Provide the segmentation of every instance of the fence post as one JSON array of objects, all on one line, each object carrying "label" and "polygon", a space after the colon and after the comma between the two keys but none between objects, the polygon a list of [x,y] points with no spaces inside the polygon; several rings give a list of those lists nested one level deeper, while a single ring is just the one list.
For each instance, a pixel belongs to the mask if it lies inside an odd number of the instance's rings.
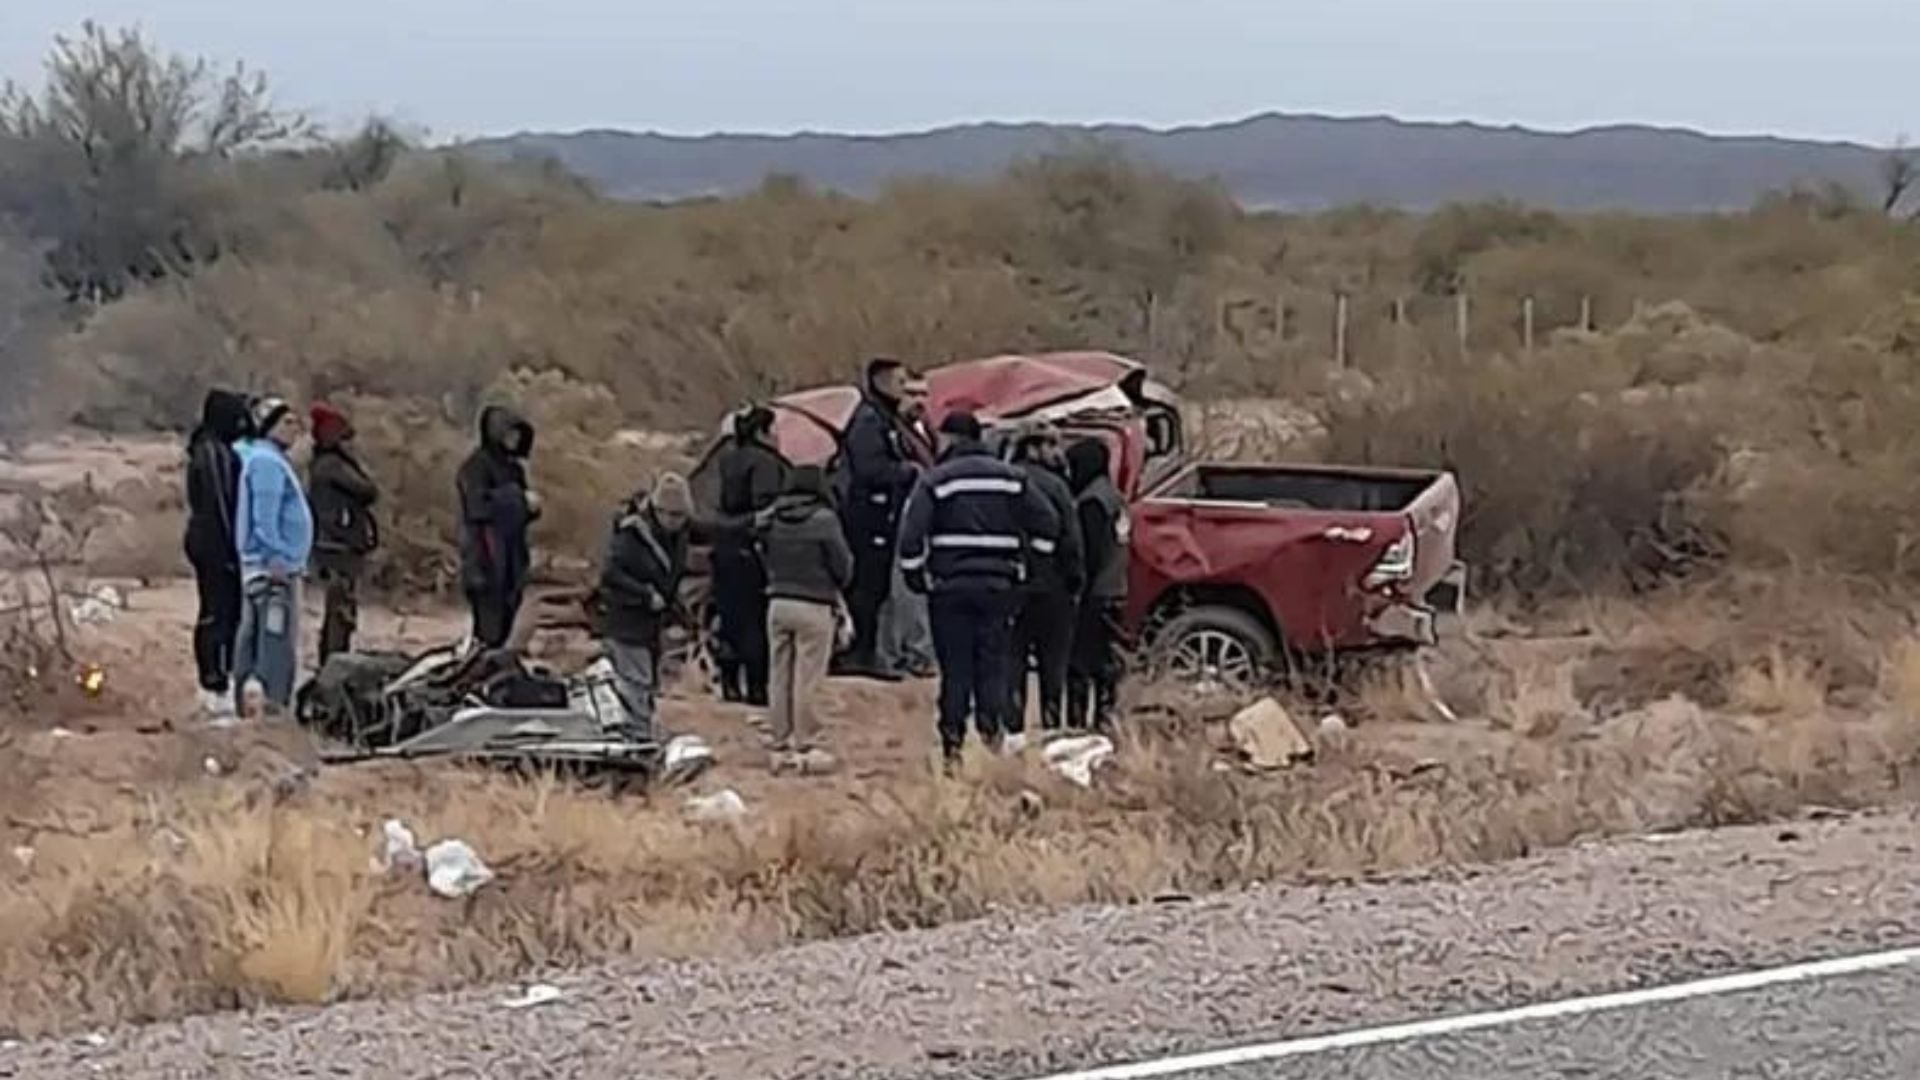
[{"label": "fence post", "polygon": [[1284,293],[1276,293],[1274,300],[1274,326],[1276,339],[1283,344],[1288,338],[1288,308]]},{"label": "fence post", "polygon": [[1580,318],[1580,327],[1582,331],[1590,333],[1594,330],[1592,297],[1584,294],[1581,299]]},{"label": "fence post", "polygon": [[1335,291],[1334,357],[1335,366],[1343,368],[1348,364],[1348,333],[1349,299],[1345,291]]},{"label": "fence post", "polygon": [[1456,329],[1460,353],[1464,356],[1469,351],[1471,306],[1468,293],[1463,289],[1456,293]]},{"label": "fence post", "polygon": [[1523,349],[1525,354],[1529,356],[1533,354],[1535,346],[1535,301],[1533,296],[1529,294],[1523,298],[1522,305],[1523,333]]}]

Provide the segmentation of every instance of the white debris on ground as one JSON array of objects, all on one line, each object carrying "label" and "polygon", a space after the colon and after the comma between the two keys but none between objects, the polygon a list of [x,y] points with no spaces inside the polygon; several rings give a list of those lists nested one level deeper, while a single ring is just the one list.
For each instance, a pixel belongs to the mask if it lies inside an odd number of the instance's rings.
[{"label": "white debris on ground", "polygon": [[711,746],[698,735],[681,735],[669,739],[663,748],[661,772],[661,781],[668,786],[686,783],[696,778],[714,765],[715,759]]},{"label": "white debris on ground", "polygon": [[727,788],[709,794],[690,796],[685,803],[686,814],[691,820],[708,823],[722,823],[733,822],[743,819],[747,813],[747,804],[737,791]]},{"label": "white debris on ground", "polygon": [[560,988],[547,984],[536,983],[527,986],[522,994],[502,1000],[501,1007],[512,1010],[521,1010],[538,1007],[561,1000],[564,995]]},{"label": "white debris on ground", "polygon": [[72,621],[80,625],[103,625],[111,623],[126,606],[125,596],[112,585],[98,585],[87,596],[71,605],[69,611]]},{"label": "white debris on ground", "polygon": [[12,857],[22,870],[30,870],[37,856],[36,848],[26,845],[19,845],[12,848]]},{"label": "white debris on ground", "polygon": [[207,776],[218,776],[222,773],[227,771],[225,767],[220,764],[220,759],[208,753],[207,760],[200,763],[202,768],[207,769]]},{"label": "white debris on ground", "polygon": [[1229,733],[1237,750],[1248,767],[1257,771],[1271,771],[1283,769],[1313,756],[1314,750],[1286,708],[1274,698],[1267,697],[1241,710],[1229,722]]},{"label": "white debris on ground", "polygon": [[1113,760],[1115,745],[1106,736],[1090,735],[1058,739],[1048,743],[1041,753],[1044,761],[1054,772],[1081,788],[1091,788],[1096,771]]},{"label": "white debris on ground", "polygon": [[378,872],[386,873],[398,870],[412,872],[422,867],[424,863],[414,832],[398,819],[388,819],[383,824],[381,853],[375,861],[375,867]]},{"label": "white debris on ground", "polygon": [[495,878],[495,874],[480,858],[476,851],[463,840],[449,839],[436,843],[425,852],[425,861],[429,886],[436,894],[449,899],[462,899],[470,896]]},{"label": "white debris on ground", "polygon": [[1342,716],[1336,713],[1323,716],[1318,723],[1318,729],[1323,736],[1338,736],[1351,730],[1350,726]]}]

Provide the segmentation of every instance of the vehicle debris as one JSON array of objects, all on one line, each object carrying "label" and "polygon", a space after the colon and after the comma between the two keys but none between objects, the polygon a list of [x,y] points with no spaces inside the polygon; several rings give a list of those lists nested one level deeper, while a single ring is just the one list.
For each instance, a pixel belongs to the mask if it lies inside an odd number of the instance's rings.
[{"label": "vehicle debris", "polygon": [[1275,698],[1267,697],[1241,710],[1229,723],[1229,733],[1244,763],[1251,769],[1264,772],[1284,769],[1314,756],[1314,748],[1302,734],[1288,710]]},{"label": "vehicle debris", "polygon": [[502,1007],[512,1010],[522,1010],[541,1006],[561,1000],[564,994],[558,987],[547,984],[536,984],[528,985],[522,994],[505,999],[500,1003]]},{"label": "vehicle debris", "polygon": [[1095,772],[1113,759],[1115,747],[1111,739],[1099,734],[1058,739],[1047,744],[1042,751],[1043,760],[1054,772],[1081,788],[1092,788]]},{"label": "vehicle debris", "polygon": [[688,817],[695,821],[707,823],[722,823],[738,821],[745,817],[748,809],[744,799],[733,789],[727,788],[709,794],[692,796],[686,801],[685,808]]},{"label": "vehicle debris", "polygon": [[495,874],[481,859],[470,845],[460,839],[448,839],[436,843],[425,852],[425,860],[429,886],[436,894],[449,899],[462,899],[470,896],[495,878]]}]

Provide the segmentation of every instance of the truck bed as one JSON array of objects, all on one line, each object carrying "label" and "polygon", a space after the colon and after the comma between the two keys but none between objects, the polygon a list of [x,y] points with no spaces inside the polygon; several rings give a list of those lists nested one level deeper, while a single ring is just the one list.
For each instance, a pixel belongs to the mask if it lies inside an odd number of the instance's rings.
[{"label": "truck bed", "polygon": [[1200,464],[1184,471],[1152,495],[1157,498],[1260,504],[1277,509],[1300,509],[1350,513],[1405,512],[1443,474],[1388,470],[1311,466]]}]

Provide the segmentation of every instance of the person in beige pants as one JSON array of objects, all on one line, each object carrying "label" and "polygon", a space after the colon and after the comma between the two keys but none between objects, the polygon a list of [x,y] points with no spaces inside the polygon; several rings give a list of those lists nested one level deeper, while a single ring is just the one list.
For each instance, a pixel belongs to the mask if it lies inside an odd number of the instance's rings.
[{"label": "person in beige pants", "polygon": [[757,519],[769,600],[767,623],[771,649],[770,722],[774,771],[830,772],[837,763],[821,745],[813,705],[815,692],[827,675],[834,649],[842,594],[853,578],[853,557],[833,505],[829,480],[822,468],[807,466],[791,469],[782,495]]}]

